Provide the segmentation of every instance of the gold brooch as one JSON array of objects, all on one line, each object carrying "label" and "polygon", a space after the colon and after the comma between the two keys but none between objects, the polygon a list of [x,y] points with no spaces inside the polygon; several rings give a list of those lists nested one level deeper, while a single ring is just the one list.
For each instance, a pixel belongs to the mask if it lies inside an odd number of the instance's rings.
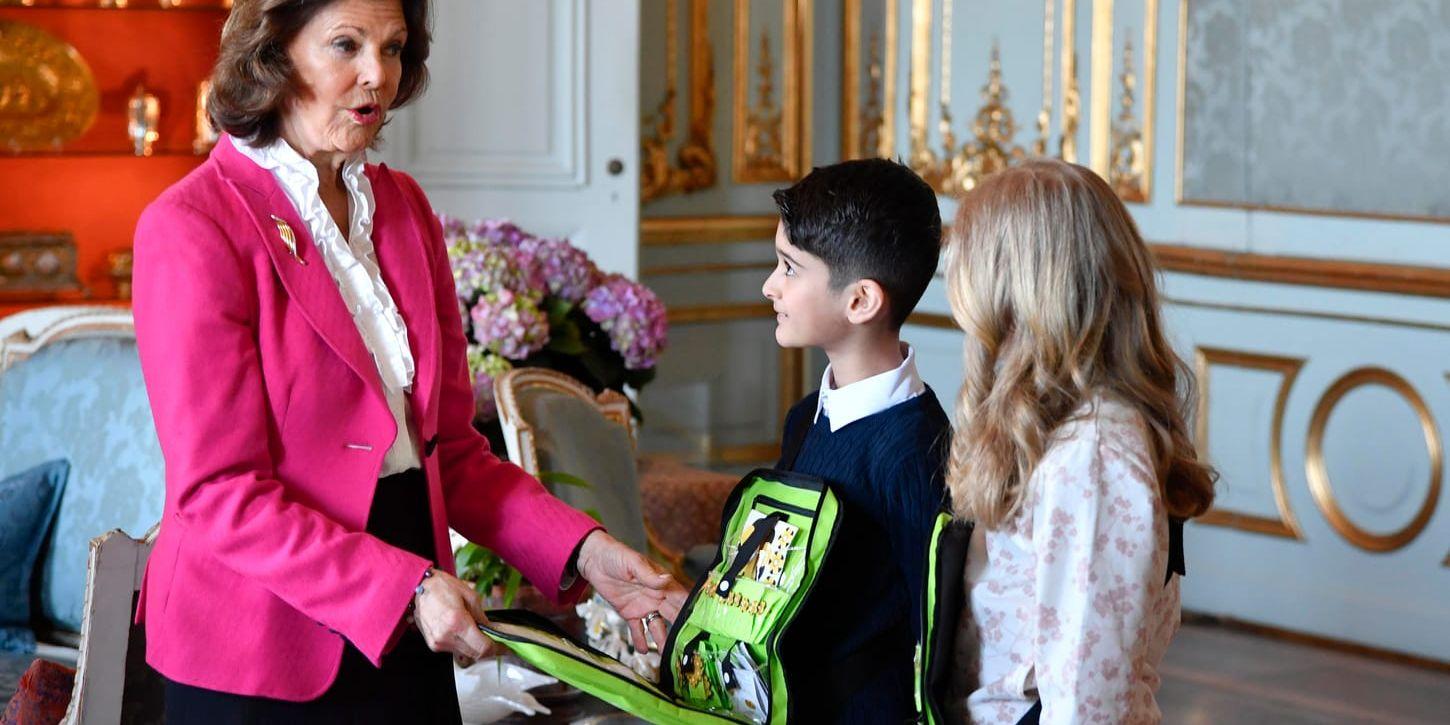
[{"label": "gold brooch", "polygon": [[284,220],[275,215],[271,215],[271,219],[274,221],[283,242],[286,246],[288,250],[299,263],[305,266],[307,262],[301,258],[298,252],[296,236],[289,224]]}]

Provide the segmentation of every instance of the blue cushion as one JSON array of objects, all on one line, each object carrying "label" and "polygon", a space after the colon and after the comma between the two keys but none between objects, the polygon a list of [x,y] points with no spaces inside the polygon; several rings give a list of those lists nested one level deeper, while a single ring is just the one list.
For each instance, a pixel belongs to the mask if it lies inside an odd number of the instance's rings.
[{"label": "blue cushion", "polygon": [[71,474],[50,532],[49,546],[41,563],[40,601],[42,618],[57,628],[77,632],[81,629],[90,539],[117,528],[138,539],[160,519],[164,497],[164,470],[133,337],[87,337],[54,342],[7,369],[0,380],[0,477],[53,458],[65,457],[71,464]]},{"label": "blue cushion", "polygon": [[[31,468],[0,481],[0,626],[5,626],[11,635],[17,635],[16,629],[27,628],[30,621],[31,575],[36,558],[50,526],[69,475],[70,466],[66,460],[53,460]],[[35,643],[19,635],[4,637],[6,647],[32,649]]]}]

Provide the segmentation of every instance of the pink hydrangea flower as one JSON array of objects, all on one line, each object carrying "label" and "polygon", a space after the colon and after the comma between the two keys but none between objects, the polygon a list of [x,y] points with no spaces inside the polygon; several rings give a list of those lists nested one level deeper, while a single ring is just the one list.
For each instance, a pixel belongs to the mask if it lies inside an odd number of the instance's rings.
[{"label": "pink hydrangea flower", "polygon": [[473,339],[480,346],[512,360],[523,360],[546,345],[549,340],[549,328],[547,315],[541,311],[533,297],[517,294],[504,287],[497,292],[481,295],[470,310]]},{"label": "pink hydrangea flower", "polygon": [[665,307],[650,289],[617,274],[610,274],[596,287],[587,294],[582,305],[585,314],[609,334],[612,348],[624,358],[626,368],[635,370],[651,368],[667,344],[667,324]]}]

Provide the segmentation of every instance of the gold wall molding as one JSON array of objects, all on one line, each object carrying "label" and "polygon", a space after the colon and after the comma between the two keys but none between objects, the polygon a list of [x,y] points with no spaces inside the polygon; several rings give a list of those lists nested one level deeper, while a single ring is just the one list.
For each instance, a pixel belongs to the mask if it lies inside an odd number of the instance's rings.
[{"label": "gold wall molding", "polygon": [[776,316],[773,306],[769,303],[737,303],[685,306],[676,306],[667,308],[667,319],[670,324],[702,324],[748,320],[772,319]]},{"label": "gold wall molding", "polygon": [[1090,126],[1089,149],[1089,167],[1100,176],[1107,178],[1109,171],[1109,130],[1111,126],[1113,51],[1113,28],[1114,0],[1092,0],[1091,51],[1091,65],[1089,71],[1089,122]]},{"label": "gold wall molding", "polygon": [[1445,298],[1450,297],[1450,269],[1380,263],[1318,259],[1226,251],[1181,245],[1150,244],[1159,266],[1168,271],[1245,280]]},{"label": "gold wall molding", "polygon": [[1209,418],[1211,406],[1211,366],[1216,365],[1237,367],[1279,373],[1280,381],[1275,397],[1270,429],[1269,453],[1270,461],[1270,481],[1278,516],[1270,517],[1228,510],[1215,506],[1197,520],[1201,523],[1298,540],[1303,540],[1302,531],[1289,502],[1282,458],[1282,443],[1285,411],[1292,386],[1304,363],[1303,359],[1200,346],[1194,350],[1198,404],[1195,419],[1195,438],[1199,454],[1207,457],[1209,449]]},{"label": "gold wall molding", "polygon": [[791,407],[805,395],[804,365],[805,357],[805,349],[798,347],[781,347],[779,353],[779,414],[783,432],[784,421]]},{"label": "gold wall molding", "polygon": [[[952,50],[954,43],[954,0],[943,0],[940,37],[940,60],[933,63],[930,51],[933,21],[931,0],[922,0],[913,6],[912,63],[912,89],[909,103],[911,126],[910,166],[940,194],[955,195],[971,190],[983,178],[1027,157],[1027,149],[1012,142],[1018,127],[1007,103],[1008,91],[1002,79],[999,47],[994,41],[990,55],[987,81],[981,92],[983,103],[975,112],[971,129],[973,139],[957,145],[952,114]],[[927,125],[931,67],[941,68],[938,86],[938,127],[941,145],[939,153],[931,147]]]},{"label": "gold wall molding", "polygon": [[762,32],[761,43],[765,50],[759,59],[758,103],[751,103],[750,12],[751,0],[735,0],[733,69],[734,74],[732,176],[734,182],[743,184],[796,180],[810,167],[810,113],[813,0],[783,0],[781,79],[781,100],[777,109],[774,99],[774,67],[769,55],[768,36]]},{"label": "gold wall molding", "polygon": [[668,148],[675,134],[675,107],[678,90],[678,0],[666,0],[666,90],[656,112],[643,123],[649,130],[641,142],[641,203],[669,195],[689,193],[714,186],[718,177],[713,135],[713,120],[715,101],[713,56],[708,33],[708,0],[690,0],[689,49],[690,66],[689,85],[689,121],[685,140],[677,150],[675,164],[670,164]]},{"label": "gold wall molding", "polygon": [[[1159,0],[1144,0],[1141,83],[1132,70],[1132,38],[1124,39],[1124,68],[1120,78],[1122,86],[1120,101],[1121,112],[1118,121],[1110,131],[1112,139],[1107,179],[1124,201],[1145,203],[1151,199],[1154,156],[1157,95],[1157,27],[1159,15]],[[1135,105],[1141,107],[1141,125],[1137,122],[1132,110]],[[1140,85],[1142,94],[1133,93]]]},{"label": "gold wall molding", "polygon": [[842,160],[869,157],[890,158],[894,156],[896,129],[897,66],[899,51],[899,0],[883,0],[880,37],[873,28],[865,68],[868,90],[867,101],[863,104],[860,94],[863,66],[861,55],[862,39],[862,0],[845,0],[843,9],[842,102],[841,126],[842,130],[841,156]]},{"label": "gold wall molding", "polygon": [[641,268],[641,276],[676,276],[739,272],[745,271],[768,272],[775,268],[776,262],[720,262],[718,263],[697,263],[670,265],[655,265]]},{"label": "gold wall molding", "polygon": [[1061,108],[1059,158],[1071,163],[1078,163],[1077,140],[1080,115],[1080,91],[1077,78],[1076,23],[1076,0],[1063,0],[1062,32],[1061,75]]},{"label": "gold wall molding", "polygon": [[[1423,399],[1408,381],[1387,369],[1374,367],[1363,367],[1348,372],[1335,381],[1319,400],[1311,417],[1307,443],[1306,473],[1313,498],[1333,528],[1348,541],[1361,549],[1379,553],[1392,551],[1407,545],[1420,534],[1432,516],[1438,502],[1441,484],[1443,456],[1439,433],[1433,417]],[[1332,486],[1324,457],[1323,440],[1329,417],[1343,396],[1355,389],[1367,385],[1380,385],[1402,396],[1413,408],[1421,426],[1430,462],[1429,490],[1419,510],[1412,520],[1398,530],[1385,534],[1378,534],[1363,529],[1350,520],[1339,505]]]},{"label": "gold wall molding", "polygon": [[905,324],[916,325],[932,328],[962,332],[951,315],[947,314],[924,312],[912,312],[908,318]]},{"label": "gold wall molding", "polygon": [[780,445],[775,443],[752,444],[721,446],[710,446],[707,453],[708,458],[712,463],[725,464],[749,464],[765,462],[774,462],[780,456]]},{"label": "gold wall molding", "polygon": [[645,246],[675,246],[705,244],[722,244],[746,242],[773,241],[779,220],[777,215],[720,215],[716,216],[690,216],[645,218],[641,222],[641,244]]}]

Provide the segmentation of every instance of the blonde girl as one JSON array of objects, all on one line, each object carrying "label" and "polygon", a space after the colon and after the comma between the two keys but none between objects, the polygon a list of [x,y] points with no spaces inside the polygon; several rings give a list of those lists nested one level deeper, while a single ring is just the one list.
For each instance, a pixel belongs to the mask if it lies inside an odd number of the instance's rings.
[{"label": "blonde girl", "polygon": [[947,476],[955,514],[976,523],[965,575],[968,598],[957,640],[961,707],[973,722],[1155,722],[1162,719],[1155,700],[1158,665],[1179,623],[1179,586],[1170,557],[1171,522],[1202,514],[1212,502],[1215,474],[1198,459],[1184,423],[1191,375],[1164,337],[1151,255],[1123,205],[1105,182],[1087,168],[1053,160],[1034,160],[989,177],[962,200],[945,255],[953,316],[966,332],[964,381],[957,399],[955,429]]}]

